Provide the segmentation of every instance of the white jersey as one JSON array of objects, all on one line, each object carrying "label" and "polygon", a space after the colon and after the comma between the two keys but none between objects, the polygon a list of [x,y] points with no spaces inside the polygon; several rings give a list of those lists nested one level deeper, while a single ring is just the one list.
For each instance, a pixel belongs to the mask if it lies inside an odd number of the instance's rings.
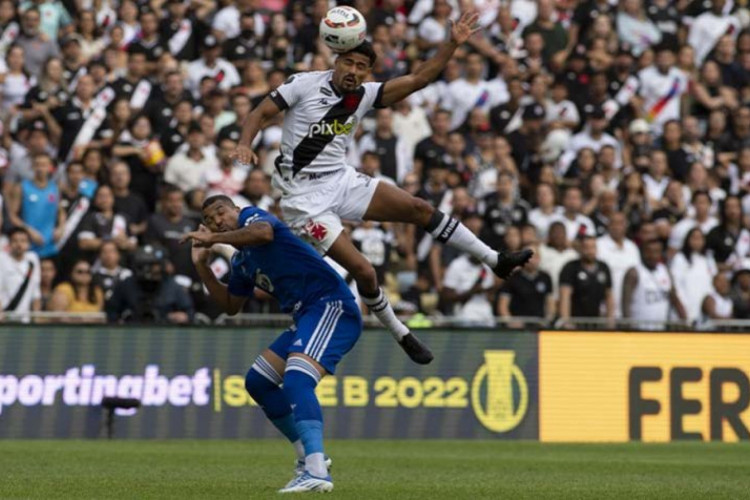
[{"label": "white jersey", "polygon": [[670,307],[669,297],[672,286],[672,281],[666,266],[660,262],[653,271],[639,263],[635,268],[638,273],[638,283],[633,293],[630,309],[631,318],[652,322],[667,321]]},{"label": "white jersey", "polygon": [[649,66],[640,72],[638,76],[641,85],[639,91],[644,100],[644,106],[643,110],[651,124],[652,133],[661,136],[664,123],[670,120],[681,119],[680,106],[680,99],[688,90],[688,77],[682,70],[673,67],[665,74],[660,73],[655,66]]},{"label": "white jersey", "polygon": [[622,295],[622,290],[625,276],[628,270],[639,265],[641,259],[639,250],[635,243],[625,237],[621,246],[615,242],[609,234],[597,238],[597,258],[606,263],[610,269],[612,284],[612,291],[615,304],[615,315],[618,319],[622,317],[621,303]]},{"label": "white jersey", "polygon": [[[715,306],[715,314],[722,319],[731,319],[733,316],[733,302],[731,298],[722,296],[717,291],[713,291],[708,295],[713,298]],[[702,325],[704,329],[709,329],[713,324],[713,320],[703,313],[702,320]]]},{"label": "white jersey", "polygon": [[0,282],[0,311],[7,308],[22,288],[24,282],[28,279],[28,284],[17,300],[16,307],[12,310],[17,313],[29,313],[33,301],[41,298],[40,283],[41,285],[40,260],[34,252],[26,252],[22,260],[18,261],[11,257],[8,253],[0,252],[0,274],[2,278]]},{"label": "white jersey", "polygon": [[288,110],[284,119],[280,155],[276,161],[279,174],[290,179],[302,170],[308,173],[323,173],[338,170],[345,166],[346,151],[351,142],[359,123],[368,111],[380,104],[384,83],[369,82],[362,84],[356,91],[342,95],[334,87],[332,83],[333,71],[296,73],[269,95],[281,110]]}]

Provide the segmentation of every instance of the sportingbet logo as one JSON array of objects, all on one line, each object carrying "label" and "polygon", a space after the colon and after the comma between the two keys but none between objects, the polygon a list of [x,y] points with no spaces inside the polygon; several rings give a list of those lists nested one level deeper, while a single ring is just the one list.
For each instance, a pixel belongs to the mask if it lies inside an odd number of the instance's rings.
[{"label": "sportingbet logo", "polygon": [[180,407],[189,405],[204,406],[209,404],[211,394],[210,390],[212,383],[209,368],[200,368],[191,374],[179,374],[169,377],[159,373],[159,365],[147,365],[142,373],[117,376],[109,374],[98,374],[94,365],[84,365],[80,367],[71,367],[62,373],[41,375],[29,374],[22,376],[0,374],[0,416],[6,408],[18,404],[25,407],[42,406],[52,406],[60,401],[67,406],[99,406],[104,396],[140,399],[143,406],[161,406],[168,405]]},{"label": "sportingbet logo", "polygon": [[335,119],[334,121],[329,123],[321,122],[312,124],[309,128],[308,137],[323,136],[329,136],[348,135],[355,129],[356,121],[342,123]]}]

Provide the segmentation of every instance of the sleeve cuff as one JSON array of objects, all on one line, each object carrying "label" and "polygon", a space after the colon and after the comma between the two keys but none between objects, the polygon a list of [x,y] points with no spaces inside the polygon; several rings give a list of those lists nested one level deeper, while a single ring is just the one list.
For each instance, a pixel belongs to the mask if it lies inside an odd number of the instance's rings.
[{"label": "sleeve cuff", "polygon": [[277,106],[281,111],[287,110],[289,106],[279,91],[275,90],[270,93],[269,97]]},{"label": "sleeve cuff", "polygon": [[382,104],[382,100],[385,83],[382,83],[379,87],[376,96],[373,106],[373,107],[377,109],[381,109],[387,107]]}]

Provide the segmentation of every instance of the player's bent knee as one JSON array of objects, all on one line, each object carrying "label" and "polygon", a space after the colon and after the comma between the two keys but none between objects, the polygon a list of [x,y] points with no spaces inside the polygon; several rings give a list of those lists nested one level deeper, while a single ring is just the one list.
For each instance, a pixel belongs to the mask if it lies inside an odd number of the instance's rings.
[{"label": "player's bent knee", "polygon": [[246,390],[250,396],[257,400],[259,395],[273,387],[278,387],[282,382],[282,378],[268,362],[263,356],[259,356],[248,371],[245,378],[245,386]]}]

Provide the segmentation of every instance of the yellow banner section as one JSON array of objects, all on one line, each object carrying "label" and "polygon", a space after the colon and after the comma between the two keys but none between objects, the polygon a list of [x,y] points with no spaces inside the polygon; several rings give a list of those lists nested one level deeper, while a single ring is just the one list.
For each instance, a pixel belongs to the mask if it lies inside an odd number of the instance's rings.
[{"label": "yellow banner section", "polygon": [[577,332],[541,332],[539,340],[539,433],[541,442],[611,442],[628,440],[662,442],[681,439],[733,441],[750,439],[750,335],[708,334]]}]

